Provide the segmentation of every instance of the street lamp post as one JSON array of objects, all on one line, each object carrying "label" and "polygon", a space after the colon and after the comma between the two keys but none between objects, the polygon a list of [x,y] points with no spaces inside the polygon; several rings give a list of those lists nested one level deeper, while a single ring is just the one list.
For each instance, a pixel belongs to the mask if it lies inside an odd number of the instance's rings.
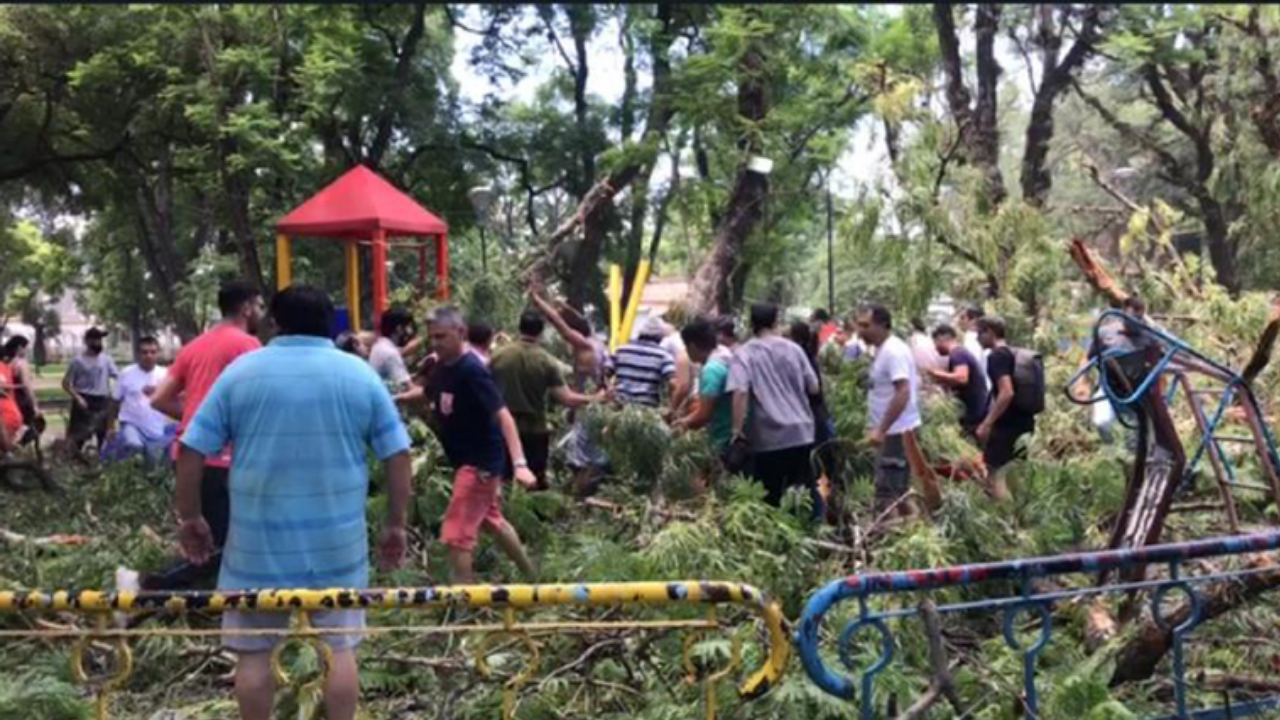
[{"label": "street lamp post", "polygon": [[482,253],[482,269],[486,276],[488,271],[487,254],[487,245],[486,228],[488,221],[488,211],[494,199],[494,193],[490,185],[476,186],[468,191],[468,197],[473,206],[480,221]]}]

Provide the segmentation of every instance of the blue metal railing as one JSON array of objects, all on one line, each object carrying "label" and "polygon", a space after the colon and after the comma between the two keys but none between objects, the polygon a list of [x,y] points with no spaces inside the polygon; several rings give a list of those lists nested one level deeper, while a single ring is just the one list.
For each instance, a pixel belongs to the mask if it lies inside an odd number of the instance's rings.
[{"label": "blue metal railing", "polygon": [[[1215,455],[1227,486],[1236,487],[1235,469],[1215,434],[1226,416],[1226,410],[1238,400],[1248,412],[1250,423],[1256,431],[1258,453],[1269,477],[1280,477],[1280,451],[1251,386],[1239,372],[1199,352],[1182,339],[1119,310],[1109,309],[1101,313],[1094,326],[1093,339],[1098,344],[1101,327],[1112,319],[1124,322],[1126,335],[1154,340],[1161,351],[1160,359],[1154,363],[1138,386],[1127,395],[1122,395],[1114,386],[1109,360],[1121,360],[1146,350],[1103,349],[1073,376],[1066,386],[1068,398],[1079,405],[1105,401],[1111,403],[1122,423],[1126,414],[1121,411],[1137,405],[1165,374],[1177,375],[1190,394],[1193,389],[1185,376],[1189,371],[1205,375],[1223,385],[1216,410],[1210,415],[1205,415],[1200,431],[1201,437],[1191,461],[1184,468],[1184,479],[1193,476],[1207,449]],[[1070,396],[1070,390],[1080,379],[1095,371],[1104,397],[1081,401]],[[1165,403],[1172,404],[1178,383],[1170,383]],[[1189,396],[1197,414],[1204,414],[1195,397]],[[1273,492],[1278,491],[1273,480]]]},{"label": "blue metal railing", "polygon": [[[874,697],[877,678],[894,660],[895,644],[889,622],[921,614],[917,607],[900,607],[881,611],[872,609],[868,600],[880,596],[1007,582],[1019,582],[1021,591],[1016,595],[942,604],[935,609],[941,615],[983,611],[1002,611],[1003,636],[1009,647],[1022,656],[1025,715],[1033,720],[1042,718],[1035,670],[1038,657],[1052,639],[1055,602],[1073,598],[1150,591],[1153,618],[1169,634],[1176,713],[1161,720],[1207,720],[1251,717],[1280,708],[1280,694],[1219,708],[1189,709],[1183,653],[1185,638],[1202,622],[1200,585],[1277,572],[1273,566],[1191,576],[1182,573],[1184,562],[1197,559],[1280,549],[1280,531],[1093,553],[1075,554],[921,570],[859,574],[829,583],[810,598],[795,635],[798,654],[808,675],[824,691],[840,698],[859,701],[861,720],[879,720]],[[1033,588],[1033,580],[1073,574],[1090,575],[1150,564],[1168,564],[1168,578],[1039,592]],[[858,681],[829,669],[819,652],[822,623],[828,612],[844,601],[856,600],[859,614],[839,633],[839,659],[850,673],[859,673]],[[854,660],[853,640],[866,629],[878,634],[879,657],[860,670]],[[1015,621],[1024,612],[1039,620],[1039,634],[1029,646],[1017,638]],[[1186,618],[1170,629],[1169,616],[1163,606],[1173,592],[1187,595]]]}]

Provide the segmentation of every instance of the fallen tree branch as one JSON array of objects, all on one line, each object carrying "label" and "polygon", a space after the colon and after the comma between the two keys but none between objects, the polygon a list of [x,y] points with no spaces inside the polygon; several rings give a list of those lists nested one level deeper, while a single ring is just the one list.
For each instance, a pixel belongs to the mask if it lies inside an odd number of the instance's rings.
[{"label": "fallen tree branch", "polygon": [[1113,307],[1120,307],[1129,296],[1111,276],[1097,256],[1080,238],[1071,238],[1069,245],[1069,252],[1072,259],[1084,275],[1087,282],[1098,292],[1104,296]]},{"label": "fallen tree branch", "polygon": [[1256,346],[1253,354],[1242,374],[1246,383],[1251,383],[1265,368],[1271,359],[1277,336],[1280,332],[1280,297],[1273,298],[1269,320]]},{"label": "fallen tree branch", "polygon": [[89,537],[78,535],[57,534],[41,537],[28,536],[0,528],[0,541],[17,544],[29,544],[39,546],[77,546],[91,542]]},{"label": "fallen tree branch", "polygon": [[455,671],[466,671],[471,669],[471,665],[468,661],[445,658],[431,658],[403,655],[392,653],[384,653],[369,659],[373,661],[387,662],[407,666],[427,668],[434,670]]},{"label": "fallen tree branch", "polygon": [[1280,692],[1280,682],[1272,678],[1224,673],[1205,673],[1201,672],[1192,678],[1192,682],[1209,690],[1240,690],[1271,693]]},{"label": "fallen tree branch", "polygon": [[[1127,683],[1150,679],[1160,662],[1173,646],[1173,634],[1171,629],[1186,621],[1193,610],[1187,602],[1166,615],[1164,627],[1155,623],[1154,618],[1148,618],[1133,638],[1121,649],[1110,683],[1112,687]],[[1252,569],[1267,568],[1267,572],[1251,575],[1239,581],[1224,581],[1204,588],[1200,593],[1200,625],[1229,613],[1265,592],[1280,587],[1280,567],[1270,558],[1260,555],[1251,565]]]},{"label": "fallen tree branch", "polygon": [[918,606],[920,617],[924,625],[929,647],[929,658],[932,677],[928,690],[901,714],[897,716],[899,720],[918,720],[941,698],[946,698],[959,718],[967,715],[964,705],[955,687],[942,634],[940,617],[932,601],[924,600]]}]

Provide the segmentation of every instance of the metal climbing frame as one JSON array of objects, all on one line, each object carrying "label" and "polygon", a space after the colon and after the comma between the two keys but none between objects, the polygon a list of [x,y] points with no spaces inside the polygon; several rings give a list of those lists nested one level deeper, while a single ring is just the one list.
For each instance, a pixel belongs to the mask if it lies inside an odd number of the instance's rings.
[{"label": "metal climbing frame", "polygon": [[[1185,465],[1180,480],[1185,483],[1193,477],[1203,457],[1208,453],[1231,531],[1240,531],[1233,490],[1245,489],[1269,492],[1280,508],[1280,454],[1252,387],[1240,373],[1198,352],[1182,339],[1120,311],[1109,309],[1100,315],[1094,330],[1095,339],[1102,324],[1113,318],[1122,319],[1130,333],[1140,333],[1155,341],[1160,354],[1138,387],[1127,393],[1116,386],[1123,384],[1123,378],[1117,378],[1112,360],[1121,360],[1136,353],[1112,350],[1102,352],[1076,374],[1067,385],[1068,389],[1087,374],[1096,371],[1106,400],[1111,403],[1118,417],[1139,406],[1161,383],[1163,377],[1171,378],[1166,395],[1155,399],[1171,406],[1179,388],[1183,389],[1201,437],[1190,461]],[[1243,483],[1237,480],[1237,466],[1223,447],[1226,443],[1252,445],[1270,486]],[[1230,407],[1237,404],[1242,408],[1250,435],[1223,435],[1218,432]],[[1215,396],[1219,399],[1211,412],[1207,412],[1201,399]],[[1200,385],[1192,378],[1204,378],[1210,385]],[[1099,398],[1082,404],[1103,401]]]},{"label": "metal climbing frame", "polygon": [[[553,585],[488,585],[354,590],[259,590],[202,592],[0,591],[0,617],[10,614],[70,613],[94,617],[92,628],[0,630],[0,639],[73,639],[72,671],[78,681],[96,690],[98,720],[107,718],[110,696],[127,682],[135,665],[130,640],[161,636],[283,635],[287,639],[278,645],[271,662],[280,685],[291,683],[280,666],[280,651],[291,642],[312,646],[320,659],[328,661],[330,650],[308,618],[313,612],[337,609],[362,609],[373,611],[443,609],[453,607],[500,609],[503,622],[490,624],[371,626],[353,632],[375,634],[433,635],[475,633],[484,635],[475,652],[476,671],[487,679],[491,673],[485,657],[500,650],[492,646],[501,639],[527,653],[525,667],[503,683],[503,718],[515,717],[518,694],[536,678],[541,655],[536,637],[552,634],[597,634],[630,630],[684,630],[683,661],[689,683],[703,683],[705,716],[712,720],[717,716],[717,684],[742,667],[741,634],[715,614],[718,606],[737,606],[756,615],[765,643],[759,654],[763,664],[737,688],[741,699],[756,698],[775,686],[786,670],[791,648],[780,607],[757,588],[740,583],[709,581],[684,581]],[[108,626],[113,612],[159,611],[174,616],[193,611],[217,614],[232,611],[293,614],[290,629],[227,631],[174,627],[119,629]],[[558,606],[619,607],[638,606],[705,605],[707,613],[702,619],[517,622],[517,612]],[[701,677],[694,661],[695,645],[710,633],[730,631],[731,655],[728,665]],[[91,678],[84,657],[94,642],[112,647],[112,671],[107,677]]]},{"label": "metal climbing frame", "polygon": [[[1193,560],[1280,549],[1280,531],[1139,548],[932,569],[862,574],[831,582],[810,598],[796,632],[797,651],[808,676],[826,692],[840,698],[860,701],[860,720],[877,720],[883,716],[875,701],[876,678],[895,660],[895,640],[889,624],[921,614],[918,608],[903,605],[873,610],[871,599],[911,592],[929,593],[953,588],[1004,583],[1021,589],[1001,596],[991,587],[992,596],[976,600],[951,602],[935,608],[940,615],[1001,612],[1003,636],[1009,647],[1021,656],[1023,671],[1023,701],[1028,719],[1041,720],[1040,690],[1036,681],[1037,660],[1053,637],[1055,611],[1074,598],[1129,594],[1137,589],[1150,591],[1153,617],[1166,636],[1172,663],[1175,714],[1162,716],[1159,720],[1222,720],[1257,716],[1280,709],[1280,693],[1213,708],[1191,709],[1183,648],[1191,632],[1204,620],[1209,597],[1197,588],[1209,583],[1246,581],[1279,572],[1274,565],[1192,575]],[[1111,572],[1150,564],[1167,564],[1168,578],[1065,590],[1060,582],[1047,589],[1034,580]],[[833,608],[846,601],[858,602],[857,614],[838,635],[839,660],[851,672],[861,672],[858,682],[831,670],[820,653],[823,620]],[[879,648],[870,661],[859,667],[853,641],[866,629],[872,632]],[[1030,644],[1024,643],[1018,633],[1024,614],[1038,627]],[[1179,593],[1187,599],[1173,611],[1167,605]]]}]

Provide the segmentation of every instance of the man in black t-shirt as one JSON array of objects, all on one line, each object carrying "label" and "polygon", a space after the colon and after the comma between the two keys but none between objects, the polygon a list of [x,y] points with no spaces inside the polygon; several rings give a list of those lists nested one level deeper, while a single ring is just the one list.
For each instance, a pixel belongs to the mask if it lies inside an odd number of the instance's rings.
[{"label": "man in black t-shirt", "polygon": [[932,337],[936,350],[946,362],[946,370],[931,368],[928,372],[930,377],[941,385],[951,389],[955,396],[964,405],[964,413],[961,418],[961,425],[969,434],[974,434],[986,415],[988,404],[988,393],[987,378],[982,370],[980,361],[966,348],[960,344],[957,332],[951,325],[943,324],[933,330]]},{"label": "man in black t-shirt", "polygon": [[483,528],[490,533],[526,576],[532,579],[534,569],[516,531],[502,516],[500,486],[510,455],[516,480],[527,488],[536,485],[535,477],[528,467],[515,423],[490,372],[479,358],[465,349],[467,327],[459,310],[444,306],[433,313],[430,325],[430,341],[438,360],[426,390],[430,402],[433,424],[456,474],[449,505],[442,524],[441,542],[447,546],[453,581],[460,584],[474,584],[473,556],[479,530]]},{"label": "man in black t-shirt", "polygon": [[996,501],[1011,499],[1007,486],[999,471],[1016,456],[1018,438],[1035,431],[1035,416],[1016,407],[1014,403],[1014,354],[1005,342],[1006,328],[1002,319],[996,316],[988,316],[979,319],[976,324],[979,343],[990,352],[987,361],[987,374],[992,388],[990,406],[986,417],[977,428],[976,435],[984,447],[984,461],[990,473],[988,491]]}]

